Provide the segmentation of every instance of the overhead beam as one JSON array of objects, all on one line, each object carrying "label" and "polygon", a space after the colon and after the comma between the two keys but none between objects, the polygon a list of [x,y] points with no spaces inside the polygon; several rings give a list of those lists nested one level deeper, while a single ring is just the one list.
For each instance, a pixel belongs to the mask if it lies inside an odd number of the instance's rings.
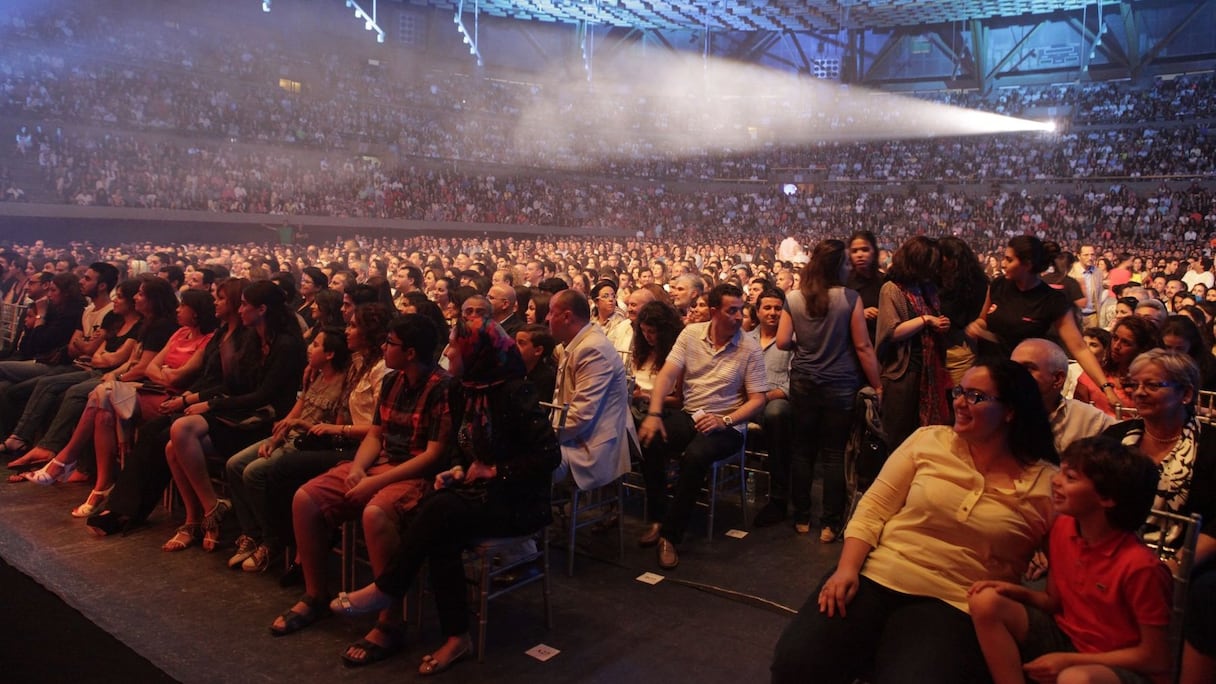
[{"label": "overhead beam", "polygon": [[[1158,57],[1163,49],[1187,27],[1194,19],[1198,15],[1212,4],[1215,0],[1202,0],[1197,2],[1190,12],[1180,21],[1176,27],[1160,40],[1159,39],[1143,60],[1143,65],[1147,66],[1153,63]],[[1211,31],[1213,27],[1207,26],[1206,29]]]},{"label": "overhead beam", "polygon": [[[984,77],[985,81],[990,81],[1012,60],[1014,55],[1020,51],[1039,30],[1043,24],[1038,23],[1010,49]],[[1025,59],[1024,58],[1017,63],[1019,64]]]}]

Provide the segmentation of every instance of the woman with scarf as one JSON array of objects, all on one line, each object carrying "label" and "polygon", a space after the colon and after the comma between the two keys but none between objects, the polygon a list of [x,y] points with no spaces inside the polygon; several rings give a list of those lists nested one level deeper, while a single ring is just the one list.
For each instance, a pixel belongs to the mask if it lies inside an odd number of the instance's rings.
[{"label": "woman with scarf", "polygon": [[[1195,402],[1200,386],[1200,369],[1191,358],[1180,352],[1154,349],[1137,356],[1131,363],[1129,374],[1122,387],[1134,403],[1139,417],[1112,425],[1104,434],[1143,451],[1158,464],[1160,476],[1153,508],[1183,515],[1201,514],[1203,522],[1194,555],[1184,630],[1185,641],[1180,682],[1212,681],[1211,673],[1216,671],[1216,628],[1210,616],[1211,600],[1216,588],[1216,436],[1209,427],[1202,428],[1195,412]],[[1160,525],[1150,516],[1147,530],[1150,535],[1165,535],[1169,546],[1178,546],[1178,529]]]},{"label": "woman with scarf", "polygon": [[436,476],[435,490],[420,503],[413,521],[403,532],[397,560],[370,585],[350,594],[340,593],[330,606],[333,611],[350,615],[376,611],[402,600],[424,562],[429,561],[430,581],[446,641],[437,651],[424,657],[418,671],[424,675],[438,674],[469,653],[471,644],[462,550],[473,538],[521,536],[535,531],[550,523],[550,476],[561,459],[556,438],[533,386],[524,379],[524,364],[513,341],[497,323],[482,316],[457,319],[448,349],[449,371],[460,383],[452,398],[452,416],[457,440],[452,451],[452,467]]},{"label": "woman with scarf", "polygon": [[882,422],[888,446],[894,451],[915,429],[923,426],[949,424],[951,420],[949,390],[953,383],[945,365],[946,333],[950,328],[951,321],[942,315],[936,287],[933,282],[940,263],[940,254],[935,240],[918,235],[904,243],[894,254],[887,281],[881,288],[877,332],[877,353],[882,366],[883,401]]}]

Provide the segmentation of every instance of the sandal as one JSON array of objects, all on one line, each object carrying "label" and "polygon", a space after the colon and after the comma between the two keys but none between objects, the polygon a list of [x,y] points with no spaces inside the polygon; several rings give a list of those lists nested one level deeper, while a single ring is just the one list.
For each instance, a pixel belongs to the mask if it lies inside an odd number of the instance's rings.
[{"label": "sandal", "polygon": [[435,658],[435,653],[424,656],[418,670],[420,675],[427,676],[436,675],[445,671],[462,659],[469,655],[471,648],[467,636],[461,648],[446,661],[441,661]]},{"label": "sandal", "polygon": [[[23,477],[30,481],[43,486],[49,486],[58,482],[65,481],[72,473],[76,468],[77,462],[65,463],[57,459],[53,459],[37,470],[24,473]],[[52,474],[51,469],[58,466],[58,472]]]},{"label": "sandal", "polygon": [[[387,636],[387,642],[384,646],[371,641],[365,637],[358,640],[349,646],[342,654],[343,663],[348,667],[361,667],[382,661],[404,650],[406,643],[406,630],[404,624],[391,625],[387,623],[379,622],[374,626],[373,631],[378,631]],[[353,656],[352,651],[358,649],[363,651],[362,657]]]},{"label": "sandal", "polygon": [[113,485],[104,490],[93,490],[84,503],[71,511],[71,516],[77,518],[87,518],[93,515],[93,513],[102,508],[107,502],[110,494],[114,487]]},{"label": "sandal", "polygon": [[204,551],[211,552],[220,547],[221,524],[223,517],[231,507],[230,501],[226,499],[218,499],[214,508],[205,517],[202,523],[203,534],[202,547]]},{"label": "sandal", "polygon": [[314,598],[306,594],[298,602],[309,607],[309,613],[301,613],[294,610],[294,606],[278,616],[283,620],[283,627],[276,627],[274,623],[268,628],[273,636],[285,636],[299,631],[332,614],[327,603],[324,599]]},{"label": "sandal", "polygon": [[[29,444],[22,439],[13,435],[11,435],[0,443],[0,457],[11,458],[19,457],[29,450]],[[14,442],[19,443],[20,447],[12,448],[9,446],[10,442]]]},{"label": "sandal", "polygon": [[175,535],[169,540],[162,545],[162,551],[169,552],[175,552],[184,550],[192,546],[199,538],[200,526],[196,523],[187,523],[177,528]]}]

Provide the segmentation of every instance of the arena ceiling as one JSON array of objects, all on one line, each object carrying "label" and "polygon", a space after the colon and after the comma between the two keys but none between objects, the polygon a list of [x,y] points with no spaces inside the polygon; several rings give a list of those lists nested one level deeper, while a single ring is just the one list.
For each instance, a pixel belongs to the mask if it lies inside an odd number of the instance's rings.
[{"label": "arena ceiling", "polygon": [[[1092,0],[694,0],[687,2],[672,0],[462,0],[403,0],[407,4],[456,10],[462,3],[464,12],[476,11],[491,16],[533,21],[595,24],[646,29],[702,29],[735,31],[832,32],[853,28],[874,29],[915,26],[1000,17],[1047,14],[1062,11],[1076,11],[1096,3]],[[1118,12],[1118,2],[1097,2],[1112,5],[1109,11]]]}]

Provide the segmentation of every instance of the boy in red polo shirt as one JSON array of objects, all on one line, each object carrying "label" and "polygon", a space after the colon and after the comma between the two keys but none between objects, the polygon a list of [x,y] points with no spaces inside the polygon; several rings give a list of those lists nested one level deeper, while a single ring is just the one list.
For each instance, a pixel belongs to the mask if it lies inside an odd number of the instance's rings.
[{"label": "boy in red polo shirt", "polygon": [[1159,474],[1156,466],[1147,456],[1108,438],[1096,437],[1076,441],[1063,453],[1061,469],[1053,478],[1053,502],[1057,514],[1048,539],[1050,569],[1045,593],[1005,582],[978,582],[971,588],[969,606],[976,633],[995,684],[1023,683],[1027,677],[1037,682],[1078,681],[1120,684],[1166,682],[1169,663],[1167,632],[1172,581],[1165,565],[1134,534],[1149,515]]}]

